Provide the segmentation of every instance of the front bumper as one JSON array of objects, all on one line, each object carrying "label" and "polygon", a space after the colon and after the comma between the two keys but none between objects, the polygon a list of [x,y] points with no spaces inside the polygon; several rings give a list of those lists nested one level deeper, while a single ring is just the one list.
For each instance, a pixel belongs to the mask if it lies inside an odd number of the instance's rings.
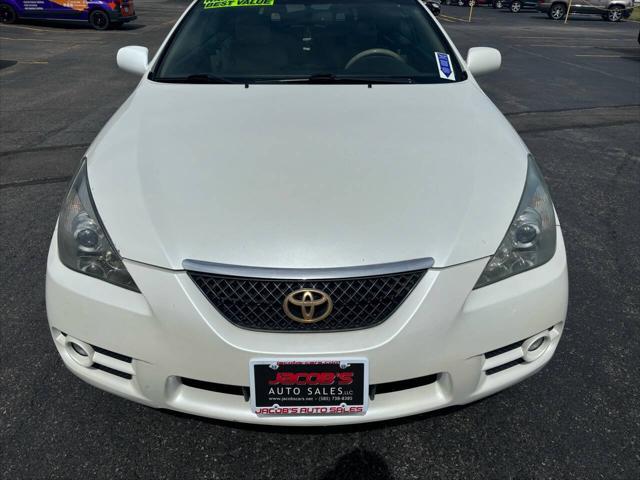
[{"label": "front bumper", "polygon": [[[562,333],[567,308],[568,282],[564,244],[558,227],[558,247],[553,259],[541,267],[477,290],[471,290],[488,259],[483,259],[444,269],[431,269],[397,311],[384,324],[364,330],[327,333],[260,333],[239,329],[222,318],[183,271],[170,271],[124,260],[142,294],[135,293],[69,270],[59,262],[55,233],[49,254],[47,273],[47,313],[55,344],[66,366],[77,376],[95,386],[115,394],[157,408],[165,408],[225,420],[278,425],[332,425],[367,422],[389,419],[472,402],[516,383],[537,372],[551,359]],[[256,417],[240,387],[249,385],[249,360],[260,357],[368,357],[370,384],[377,385],[409,379],[433,379],[375,396],[365,416]],[[548,339],[548,348],[537,359],[523,361],[522,341],[542,332]],[[93,362],[78,357],[68,343],[72,338],[94,347]]]}]

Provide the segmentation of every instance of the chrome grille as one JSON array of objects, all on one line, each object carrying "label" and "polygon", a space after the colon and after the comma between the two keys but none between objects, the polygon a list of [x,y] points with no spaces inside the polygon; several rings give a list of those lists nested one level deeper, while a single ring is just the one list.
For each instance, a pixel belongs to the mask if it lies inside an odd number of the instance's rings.
[{"label": "chrome grille", "polygon": [[[368,328],[382,323],[399,307],[425,274],[426,270],[418,270],[393,274],[339,279],[296,280],[247,278],[188,271],[190,277],[217,310],[231,323],[242,328],[264,331],[287,332],[339,331]],[[283,309],[284,299],[291,293],[301,289],[316,289],[328,294],[333,302],[333,310],[327,319],[314,323],[305,324],[296,322],[287,317]]]}]

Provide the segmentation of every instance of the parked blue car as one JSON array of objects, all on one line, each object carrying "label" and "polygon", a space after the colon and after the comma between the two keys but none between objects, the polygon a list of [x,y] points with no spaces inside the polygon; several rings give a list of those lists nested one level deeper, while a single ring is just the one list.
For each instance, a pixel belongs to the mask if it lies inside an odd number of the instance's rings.
[{"label": "parked blue car", "polygon": [[19,19],[61,20],[68,21],[88,22],[94,29],[105,30],[111,27],[117,27],[125,23],[136,19],[134,0],[0,0],[0,23],[12,23]]}]

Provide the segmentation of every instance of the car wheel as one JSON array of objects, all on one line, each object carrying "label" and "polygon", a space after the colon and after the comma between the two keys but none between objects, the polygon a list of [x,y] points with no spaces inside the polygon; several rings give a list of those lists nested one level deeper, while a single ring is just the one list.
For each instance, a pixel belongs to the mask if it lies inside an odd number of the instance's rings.
[{"label": "car wheel", "polygon": [[0,4],[0,23],[12,24],[16,21],[17,17],[16,13],[13,7],[7,4]]},{"label": "car wheel", "polygon": [[458,0],[457,3],[457,5],[461,7],[464,6],[464,0]]},{"label": "car wheel", "polygon": [[98,9],[92,11],[89,17],[89,22],[92,27],[97,30],[104,30],[108,29],[110,25],[110,21],[109,17],[105,11]]},{"label": "car wheel", "polygon": [[503,7],[503,3],[502,0],[498,0],[493,2],[493,8],[500,9]]},{"label": "car wheel", "polygon": [[511,3],[511,7],[510,8],[512,13],[517,13],[521,11],[522,5],[520,1],[516,0],[515,0]]},{"label": "car wheel", "polygon": [[623,13],[623,8],[620,6],[612,6],[608,11],[607,16],[607,20],[611,22],[618,22],[622,19]]},{"label": "car wheel", "polygon": [[562,20],[565,16],[566,12],[566,8],[563,4],[559,3],[557,3],[552,5],[550,10],[549,13],[549,17],[554,20]]}]

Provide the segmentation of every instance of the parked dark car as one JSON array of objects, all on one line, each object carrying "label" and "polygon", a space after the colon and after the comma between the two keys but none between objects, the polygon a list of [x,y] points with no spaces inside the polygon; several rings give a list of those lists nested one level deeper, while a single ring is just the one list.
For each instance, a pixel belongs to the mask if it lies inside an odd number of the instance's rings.
[{"label": "parked dark car", "polygon": [[441,10],[440,3],[439,1],[435,1],[423,0],[423,2],[431,12],[434,16],[438,16],[440,14]]},{"label": "parked dark car", "polygon": [[449,5],[467,6],[490,5],[494,8],[501,8],[501,6],[497,6],[497,3],[501,5],[503,0],[442,0],[442,3]]},{"label": "parked dark car", "polygon": [[514,13],[519,13],[523,9],[536,9],[538,4],[538,0],[503,0],[503,7],[508,9]]}]

